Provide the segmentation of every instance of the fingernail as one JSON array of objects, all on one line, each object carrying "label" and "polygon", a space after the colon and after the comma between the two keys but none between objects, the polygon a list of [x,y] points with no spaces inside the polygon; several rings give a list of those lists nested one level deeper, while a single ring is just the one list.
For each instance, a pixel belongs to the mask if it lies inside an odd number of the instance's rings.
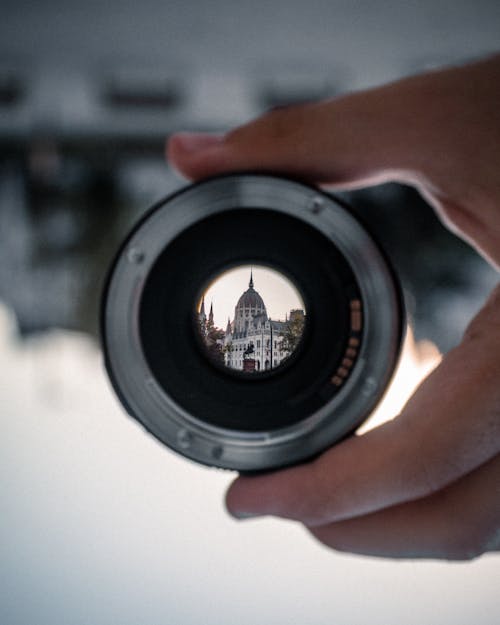
[{"label": "fingernail", "polygon": [[208,148],[220,144],[222,140],[221,135],[217,135],[205,133],[199,133],[184,132],[174,135],[175,141],[178,147],[185,152],[194,152]]},{"label": "fingernail", "polygon": [[242,511],[230,511],[230,514],[237,520],[244,520],[258,517],[259,515],[257,514],[244,512]]}]

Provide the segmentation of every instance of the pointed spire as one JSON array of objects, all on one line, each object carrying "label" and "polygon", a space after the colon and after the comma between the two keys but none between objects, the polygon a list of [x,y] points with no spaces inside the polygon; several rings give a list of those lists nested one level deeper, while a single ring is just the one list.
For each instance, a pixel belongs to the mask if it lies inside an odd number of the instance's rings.
[{"label": "pointed spire", "polygon": [[214,321],[213,312],[213,303],[211,303],[209,317],[209,324],[212,324],[212,326]]},{"label": "pointed spire", "polygon": [[253,269],[251,269],[251,273],[250,277],[249,288],[253,289],[254,285],[253,280]]},{"label": "pointed spire", "polygon": [[230,319],[228,316],[228,320],[226,328],[226,334],[231,334],[231,324]]},{"label": "pointed spire", "polygon": [[201,316],[205,316],[204,295],[202,298],[201,306],[199,312],[199,313]]}]

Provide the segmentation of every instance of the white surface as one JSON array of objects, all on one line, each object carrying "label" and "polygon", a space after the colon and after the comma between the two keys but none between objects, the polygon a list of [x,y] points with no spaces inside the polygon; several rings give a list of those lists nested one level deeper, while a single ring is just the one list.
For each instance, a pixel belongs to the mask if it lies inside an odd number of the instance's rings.
[{"label": "white surface", "polygon": [[221,503],[230,474],[197,466],[172,454],[122,413],[104,377],[98,352],[88,339],[76,334],[57,333],[22,344],[13,339],[11,320],[2,308],[0,318],[1,421],[0,456],[0,587],[0,624],[5,625],[155,625],[160,623],[180,625],[288,624],[407,625],[494,625],[500,608],[498,585],[499,556],[488,556],[469,563],[394,562],[337,554],[322,547],[297,525],[268,519],[240,522],[230,519]]}]

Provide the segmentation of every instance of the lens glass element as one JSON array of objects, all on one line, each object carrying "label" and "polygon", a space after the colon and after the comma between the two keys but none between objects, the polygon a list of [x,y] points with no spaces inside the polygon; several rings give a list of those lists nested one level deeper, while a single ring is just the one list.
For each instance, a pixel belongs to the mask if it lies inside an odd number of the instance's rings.
[{"label": "lens glass element", "polygon": [[259,373],[272,371],[282,366],[296,350],[300,343],[306,322],[306,312],[303,300],[294,284],[280,272],[261,265],[240,265],[217,276],[208,286],[196,303],[195,322],[203,351],[212,363],[252,377]]}]

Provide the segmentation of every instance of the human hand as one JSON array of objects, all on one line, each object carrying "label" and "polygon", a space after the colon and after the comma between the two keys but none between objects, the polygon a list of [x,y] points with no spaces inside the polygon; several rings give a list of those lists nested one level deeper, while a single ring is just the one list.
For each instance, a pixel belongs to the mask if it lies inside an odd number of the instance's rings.
[{"label": "human hand", "polygon": [[[371,431],[338,444],[310,463],[262,476],[237,478],[227,493],[227,507],[238,518],[270,514],[302,522],[321,541],[334,548],[357,553],[397,557],[470,558],[488,551],[500,550],[500,287],[470,325],[461,344],[447,355],[437,369],[422,384],[397,418]],[[323,102],[274,111],[223,136],[180,134],[171,137],[168,151],[170,161],[187,176],[195,179],[229,171],[258,170],[296,175],[308,180],[345,188],[395,180],[415,185],[435,208],[442,220],[499,267],[500,261],[500,56],[472,65],[409,78],[387,86]]]}]

